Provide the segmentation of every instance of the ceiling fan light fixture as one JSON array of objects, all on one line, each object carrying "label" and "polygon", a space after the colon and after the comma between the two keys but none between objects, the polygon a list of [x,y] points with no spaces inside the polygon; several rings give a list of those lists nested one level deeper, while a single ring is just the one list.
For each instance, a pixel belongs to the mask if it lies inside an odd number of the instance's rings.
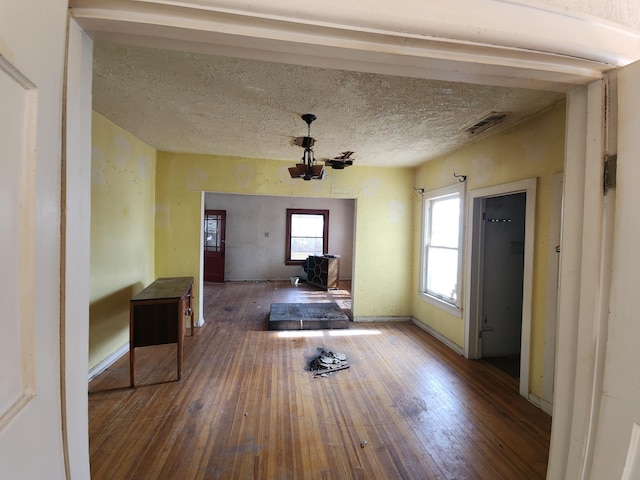
[{"label": "ceiling fan light fixture", "polygon": [[304,180],[319,179],[323,179],[326,173],[322,165],[317,165],[312,148],[315,143],[315,139],[310,134],[310,125],[317,117],[313,114],[305,114],[300,117],[307,123],[308,129],[307,136],[299,137],[294,138],[294,144],[305,149],[300,163],[297,163],[295,167],[288,168],[291,178],[303,178]]}]

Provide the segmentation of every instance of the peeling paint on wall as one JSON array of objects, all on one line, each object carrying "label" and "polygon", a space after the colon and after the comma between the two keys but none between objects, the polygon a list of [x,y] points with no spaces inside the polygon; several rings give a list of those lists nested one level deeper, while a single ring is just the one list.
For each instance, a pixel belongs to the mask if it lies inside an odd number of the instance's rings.
[{"label": "peeling paint on wall", "polygon": [[145,155],[140,155],[138,158],[138,172],[141,178],[145,180],[149,177],[152,170],[152,164],[153,166],[152,160]]},{"label": "peeling paint on wall", "polygon": [[128,140],[122,135],[115,135],[115,164],[121,168],[125,167],[131,156],[131,146]]},{"label": "peeling paint on wall", "polygon": [[246,164],[240,164],[235,166],[233,171],[233,175],[239,188],[247,188],[251,186],[254,175],[254,169],[250,166]]},{"label": "peeling paint on wall", "polygon": [[93,147],[92,152],[92,157],[91,174],[92,184],[105,184],[105,178],[104,171],[106,163],[105,156],[103,151],[97,147]]},{"label": "peeling paint on wall", "polygon": [[474,182],[481,184],[489,181],[493,175],[495,170],[495,164],[494,160],[487,155],[481,154],[475,157],[472,161],[472,173]]},{"label": "peeling paint on wall", "polygon": [[398,200],[394,200],[389,203],[388,211],[389,213],[389,218],[391,222],[395,223],[399,223],[401,219],[405,216],[407,210],[406,205],[402,202]]},{"label": "peeling paint on wall", "polygon": [[372,178],[364,179],[361,185],[362,193],[366,196],[373,196],[377,195],[381,182],[379,178],[376,177]]},{"label": "peeling paint on wall", "polygon": [[164,228],[168,228],[170,225],[170,207],[166,204],[161,203],[155,205],[155,222],[157,227]]},{"label": "peeling paint on wall", "polygon": [[198,191],[203,190],[207,182],[207,172],[199,168],[194,167],[187,170],[186,177],[187,189],[192,190]]}]

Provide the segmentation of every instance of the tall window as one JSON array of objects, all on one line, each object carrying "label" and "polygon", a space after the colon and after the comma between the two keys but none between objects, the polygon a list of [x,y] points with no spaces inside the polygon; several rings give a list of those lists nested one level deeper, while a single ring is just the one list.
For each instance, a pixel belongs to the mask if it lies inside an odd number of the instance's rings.
[{"label": "tall window", "polygon": [[461,185],[424,194],[423,203],[423,238],[421,291],[428,300],[434,303],[459,309],[460,305],[461,279],[461,236],[463,189]]},{"label": "tall window", "polygon": [[328,245],[328,236],[329,210],[295,209],[287,209],[286,257],[285,263],[289,265],[302,264],[311,255],[321,255],[327,253]]}]

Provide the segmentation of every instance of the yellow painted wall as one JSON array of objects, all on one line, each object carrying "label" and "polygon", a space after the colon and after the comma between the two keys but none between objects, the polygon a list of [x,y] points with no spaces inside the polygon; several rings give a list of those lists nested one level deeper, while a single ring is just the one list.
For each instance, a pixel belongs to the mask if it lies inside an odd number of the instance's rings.
[{"label": "yellow painted wall", "polygon": [[155,150],[96,113],[92,114],[92,146],[91,222],[89,364],[90,370],[129,341],[129,299],[154,280],[154,242],[155,166]]},{"label": "yellow painted wall", "polygon": [[[467,175],[467,191],[503,184],[534,177],[538,178],[535,227],[533,305],[531,332],[530,390],[542,398],[547,271],[547,253],[551,199],[551,185],[553,175],[563,170],[564,152],[565,108],[563,103],[531,120],[502,133],[478,141],[467,147],[438,159],[426,163],[417,168],[415,185],[428,191],[456,183],[452,173]],[[464,326],[462,318],[458,318],[420,299],[418,292],[421,210],[420,198],[414,198],[413,227],[415,258],[413,272],[412,300],[414,317],[440,333],[462,348],[464,342]]]},{"label": "yellow painted wall", "polygon": [[[411,316],[411,278],[408,273],[413,259],[412,231],[413,169],[359,167],[355,166],[341,171],[328,169],[327,176],[323,181],[291,179],[286,169],[295,162],[158,152],[157,159],[156,206],[156,276],[192,276],[196,279],[194,295],[198,305],[200,270],[201,194],[205,191],[225,193],[311,197],[354,198],[356,203],[353,295],[354,299],[353,314],[357,317]],[[322,199],[318,198],[318,208],[322,208]],[[196,311],[196,319],[201,313]]]},{"label": "yellow painted wall", "polygon": [[415,317],[460,346],[464,343],[464,321],[421,300],[417,294],[418,284],[421,202],[413,186],[432,190],[455,183],[453,172],[467,175],[467,190],[473,190],[538,176],[530,380],[532,393],[541,396],[542,388],[546,298],[548,229],[552,176],[563,169],[564,149],[564,105],[560,105],[530,121],[507,131],[476,142],[470,146],[412,169],[354,167],[339,171],[329,170],[324,181],[306,181],[290,179],[287,169],[292,162],[271,160],[157,152],[94,113],[93,144],[91,288],[90,367],[126,343],[128,336],[128,300],[157,276],[191,276],[195,277],[196,318],[200,317],[199,310],[201,203],[203,191],[240,194],[318,197],[318,207],[322,208],[322,197],[356,199],[353,292],[355,318],[363,320],[385,317]]}]

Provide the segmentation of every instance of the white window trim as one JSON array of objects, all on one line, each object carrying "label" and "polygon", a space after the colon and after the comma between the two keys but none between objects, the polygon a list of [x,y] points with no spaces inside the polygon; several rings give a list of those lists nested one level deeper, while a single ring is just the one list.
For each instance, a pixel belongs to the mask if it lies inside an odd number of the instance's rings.
[{"label": "white window trim", "polygon": [[[463,283],[463,267],[464,233],[465,201],[466,183],[460,182],[458,184],[423,193],[422,196],[421,232],[419,282],[419,290],[418,295],[420,299],[441,309],[459,318],[462,318]],[[455,304],[442,299],[426,292],[426,264],[425,242],[427,215],[427,208],[428,202],[439,198],[448,196],[457,193],[460,197],[460,207],[458,253],[458,294]]]}]

